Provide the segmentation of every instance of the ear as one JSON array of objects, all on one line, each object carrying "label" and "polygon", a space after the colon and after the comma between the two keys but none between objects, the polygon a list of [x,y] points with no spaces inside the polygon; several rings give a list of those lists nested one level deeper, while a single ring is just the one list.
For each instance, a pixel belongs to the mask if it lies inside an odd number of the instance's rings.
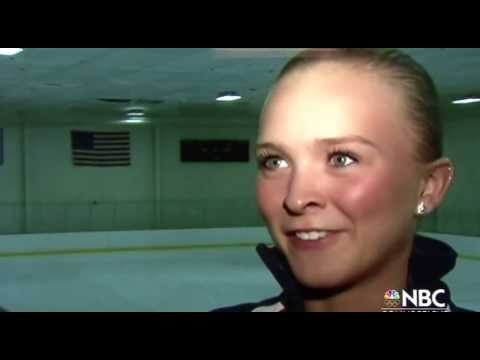
[{"label": "ear", "polygon": [[423,190],[420,195],[418,202],[419,203],[423,202],[426,208],[427,213],[430,213],[440,206],[454,178],[454,165],[448,158],[441,158],[427,165],[425,174]]}]

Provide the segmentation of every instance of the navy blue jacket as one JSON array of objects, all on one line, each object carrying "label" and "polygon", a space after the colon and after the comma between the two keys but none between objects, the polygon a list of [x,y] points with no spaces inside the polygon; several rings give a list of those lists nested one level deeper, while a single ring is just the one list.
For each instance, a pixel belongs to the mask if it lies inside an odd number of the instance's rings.
[{"label": "navy blue jacket", "polygon": [[[440,279],[455,267],[457,254],[453,248],[446,244],[437,240],[416,234],[409,266],[409,289],[428,289],[432,291],[444,288],[446,297],[442,300],[446,302],[451,312],[462,311],[470,311],[456,306],[451,299],[450,288]],[[295,280],[285,256],[275,247],[270,247],[264,244],[259,244],[256,251],[284,291],[280,295],[262,301],[247,303],[216,309],[212,312],[304,312],[304,298],[315,297],[314,290],[305,288]]]}]

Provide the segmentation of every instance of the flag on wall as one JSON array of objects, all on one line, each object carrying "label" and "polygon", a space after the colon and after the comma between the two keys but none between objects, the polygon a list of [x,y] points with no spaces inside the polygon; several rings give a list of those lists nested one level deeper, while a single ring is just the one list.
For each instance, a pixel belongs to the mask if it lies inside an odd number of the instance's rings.
[{"label": "flag on wall", "polygon": [[109,167],[116,166],[130,166],[130,132],[97,132],[81,131],[73,130],[71,133],[72,157],[74,166]]},{"label": "flag on wall", "polygon": [[4,128],[0,128],[0,165],[3,165],[4,161],[4,149],[3,132]]}]

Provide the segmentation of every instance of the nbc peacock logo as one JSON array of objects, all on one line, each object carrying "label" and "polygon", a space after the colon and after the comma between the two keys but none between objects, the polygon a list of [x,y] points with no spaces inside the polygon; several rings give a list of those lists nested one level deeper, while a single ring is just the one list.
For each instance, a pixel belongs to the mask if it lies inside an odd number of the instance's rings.
[{"label": "nbc peacock logo", "polygon": [[430,289],[411,289],[407,290],[403,289],[399,291],[395,289],[388,289],[384,294],[383,306],[381,310],[385,312],[451,312],[448,302],[448,298],[445,289],[438,289],[432,292]]},{"label": "nbc peacock logo", "polygon": [[401,298],[400,294],[397,290],[393,289],[389,289],[385,292],[384,299],[384,308],[389,308],[393,309],[400,308],[401,306]]}]

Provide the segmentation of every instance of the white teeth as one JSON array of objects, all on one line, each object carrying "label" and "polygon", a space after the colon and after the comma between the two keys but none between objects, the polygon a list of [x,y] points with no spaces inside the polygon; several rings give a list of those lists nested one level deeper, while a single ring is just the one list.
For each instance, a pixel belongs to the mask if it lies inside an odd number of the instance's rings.
[{"label": "white teeth", "polygon": [[326,231],[313,231],[309,232],[296,232],[295,235],[302,240],[317,240],[321,238],[323,238],[328,235],[328,232]]}]

